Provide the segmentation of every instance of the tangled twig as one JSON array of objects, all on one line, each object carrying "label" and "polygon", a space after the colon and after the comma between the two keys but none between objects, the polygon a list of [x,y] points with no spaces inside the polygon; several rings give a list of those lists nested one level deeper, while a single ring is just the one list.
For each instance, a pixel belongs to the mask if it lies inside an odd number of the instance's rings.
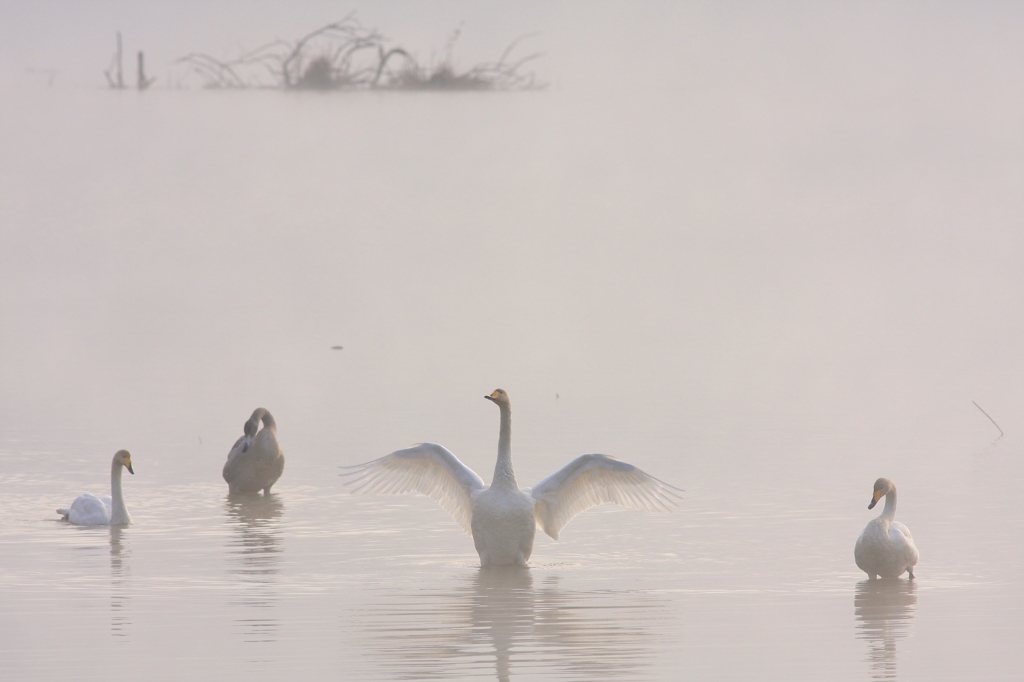
[{"label": "tangled twig", "polygon": [[[497,62],[480,64],[461,72],[454,67],[451,54],[461,30],[455,30],[447,42],[442,62],[431,68],[422,67],[409,51],[401,47],[387,47],[385,38],[376,30],[363,28],[352,13],[341,20],[323,26],[294,41],[275,40],[232,60],[220,60],[204,53],[191,53],[176,61],[187,65],[204,80],[205,87],[230,89],[267,88],[329,90],[348,89],[474,90],[495,89],[533,89],[541,87],[532,73],[520,72],[523,65],[541,56],[536,52],[509,63],[508,58],[519,43],[534,34],[527,34],[516,39],[506,48]],[[389,68],[394,58],[402,58],[399,68]]]}]

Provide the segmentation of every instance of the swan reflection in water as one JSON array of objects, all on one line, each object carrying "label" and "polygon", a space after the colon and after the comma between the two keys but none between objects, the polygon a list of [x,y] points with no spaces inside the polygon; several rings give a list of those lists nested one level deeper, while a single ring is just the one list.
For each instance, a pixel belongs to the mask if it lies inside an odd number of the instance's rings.
[{"label": "swan reflection in water", "polygon": [[240,597],[230,604],[239,605],[258,611],[251,617],[236,620],[247,642],[274,642],[280,621],[272,615],[276,604],[276,577],[280,570],[280,527],[278,521],[283,513],[284,505],[275,494],[260,495],[228,495],[224,501],[229,524],[235,532],[228,544],[229,560],[229,573],[237,577],[241,588]]},{"label": "swan reflection in water", "polygon": [[893,579],[864,580],[857,584],[854,602],[855,616],[857,620],[857,637],[867,640],[869,648],[867,660],[870,664],[872,677],[876,679],[897,679],[897,641],[909,636],[917,604],[916,581]]},{"label": "swan reflection in water", "polygon": [[128,616],[130,565],[129,561],[131,554],[130,546],[125,542],[128,533],[122,526],[110,526],[109,533],[109,541],[111,586],[110,606],[111,620],[111,633],[113,637],[127,638],[130,621]]},{"label": "swan reflection in water", "polygon": [[359,624],[370,637],[367,647],[380,652],[379,660],[404,679],[450,679],[493,669],[496,680],[503,682],[519,677],[530,678],[555,671],[574,679],[624,678],[648,666],[658,645],[668,599],[634,592],[596,591],[567,591],[560,588],[558,576],[539,578],[539,588],[529,567],[480,567],[467,581],[450,592],[405,591],[392,596],[398,601],[379,604],[362,613],[372,621]]}]

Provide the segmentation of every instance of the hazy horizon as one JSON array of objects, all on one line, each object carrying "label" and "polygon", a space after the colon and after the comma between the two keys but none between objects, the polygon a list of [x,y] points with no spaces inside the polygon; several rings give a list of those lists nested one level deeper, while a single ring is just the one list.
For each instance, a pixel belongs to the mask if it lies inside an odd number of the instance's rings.
[{"label": "hazy horizon", "polygon": [[[0,4],[0,479],[8,522],[0,533],[2,668],[19,678],[236,676],[376,679],[670,679],[864,679],[1016,678],[1016,616],[1020,609],[1021,452],[1024,213],[1024,6],[1008,4],[474,3],[5,3]],[[555,541],[539,537],[528,572],[503,581],[480,571],[472,540],[429,498],[352,497],[342,489],[337,470],[421,441],[442,443],[487,481],[494,465],[498,413],[482,396],[501,386],[512,396],[514,461],[520,484],[529,487],[584,452],[612,454],[686,491],[681,508],[665,516],[608,508],[585,512]],[[531,67],[547,89],[498,93],[206,91],[173,60],[195,50],[226,58],[275,38],[294,39],[350,12],[430,64],[457,28],[456,66],[494,60],[515,37],[535,33],[521,49],[545,53]],[[900,486],[900,514],[922,550],[914,584],[874,587],[852,561],[853,541],[875,512],[866,510],[873,481],[886,475]],[[273,412],[288,464],[271,497],[246,503],[227,498],[220,467],[255,407]],[[127,529],[72,529],[53,513],[81,491],[106,492],[111,454],[129,448],[137,475],[125,477],[125,497],[135,522]],[[121,30],[129,85],[138,48],[157,82],[146,92],[108,90],[103,77]]]}]

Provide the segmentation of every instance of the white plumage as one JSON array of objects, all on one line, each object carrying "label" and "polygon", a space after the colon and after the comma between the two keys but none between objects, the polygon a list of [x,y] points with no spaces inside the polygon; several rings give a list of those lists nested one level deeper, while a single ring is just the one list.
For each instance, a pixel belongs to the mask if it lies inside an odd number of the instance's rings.
[{"label": "white plumage", "polygon": [[591,454],[580,456],[530,489],[519,489],[511,461],[510,402],[505,390],[498,389],[486,398],[498,405],[500,412],[498,456],[493,479],[490,486],[443,446],[430,443],[422,443],[361,465],[348,468],[346,486],[354,493],[398,494],[412,492],[424,494],[438,502],[473,539],[482,565],[525,565],[532,552],[535,531],[538,526],[554,540],[571,520],[587,509],[605,503],[614,503],[644,511],[669,511],[678,504],[679,490],[650,476],[634,466],[605,455]]},{"label": "white plumage", "polygon": [[869,522],[858,538],[855,547],[855,561],[858,567],[867,573],[871,580],[877,577],[896,578],[907,571],[911,580],[915,577],[913,571],[919,558],[919,553],[909,530],[904,524],[894,520],[897,498],[895,483],[886,478],[880,478],[875,482],[872,500],[867,508],[872,509],[883,495],[886,499],[885,506],[880,516]]},{"label": "white plumage", "polygon": [[77,497],[69,508],[60,508],[55,511],[72,524],[81,525],[122,525],[131,523],[132,519],[127,510],[123,498],[121,481],[123,468],[127,468],[130,474],[134,474],[130,453],[126,450],[120,450],[113,457],[111,467],[111,496],[97,496],[90,493],[84,493]]},{"label": "white plumage", "polygon": [[668,512],[676,505],[677,489],[650,476],[633,465],[602,454],[587,454],[578,457],[560,470],[544,479],[530,491],[536,503],[537,523],[546,534],[555,539],[563,528],[580,513],[600,504],[613,503],[635,509],[656,512]]},{"label": "white plumage", "polygon": [[472,494],[487,488],[482,479],[444,447],[433,443],[422,443],[409,448],[397,451],[377,460],[354,467],[347,485],[354,493],[384,494],[420,493],[428,496],[437,502],[467,533],[471,533],[472,509]]}]

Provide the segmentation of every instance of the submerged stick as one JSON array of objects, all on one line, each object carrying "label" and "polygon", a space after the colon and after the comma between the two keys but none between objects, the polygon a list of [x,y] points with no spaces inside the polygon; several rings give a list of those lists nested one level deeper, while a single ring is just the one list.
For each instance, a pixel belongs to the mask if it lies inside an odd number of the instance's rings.
[{"label": "submerged stick", "polygon": [[1004,436],[1005,434],[1001,428],[989,414],[982,408],[978,404],[978,403],[972,400],[972,403],[987,417],[1000,432],[1000,437]]}]

